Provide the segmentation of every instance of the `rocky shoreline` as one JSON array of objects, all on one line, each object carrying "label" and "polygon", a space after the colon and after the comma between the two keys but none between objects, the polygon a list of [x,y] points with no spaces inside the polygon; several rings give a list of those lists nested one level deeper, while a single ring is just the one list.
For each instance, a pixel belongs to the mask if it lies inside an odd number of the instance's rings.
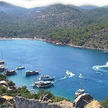
[{"label": "rocky shoreline", "polygon": [[94,50],[100,50],[101,51],[108,52],[108,49],[96,48],[84,46],[81,46],[75,45],[71,43],[63,43],[61,42],[48,40],[44,39],[43,41],[51,43],[58,45],[66,45],[76,48],[81,48]]}]

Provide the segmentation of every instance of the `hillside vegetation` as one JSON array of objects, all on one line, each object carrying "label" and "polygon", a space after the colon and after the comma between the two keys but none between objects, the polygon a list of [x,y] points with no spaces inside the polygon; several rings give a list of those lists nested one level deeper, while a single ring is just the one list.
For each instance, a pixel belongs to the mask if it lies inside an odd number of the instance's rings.
[{"label": "hillside vegetation", "polygon": [[0,2],[0,37],[27,37],[32,38],[34,37],[41,38],[52,41],[60,42],[64,44],[69,44],[81,46],[86,47],[101,49],[108,49],[108,8],[102,7],[100,8],[92,6],[87,8],[87,6],[83,7],[84,8],[80,7],[65,5],[58,4],[45,7],[36,8],[28,9],[22,8],[15,6],[2,2]]},{"label": "hillside vegetation", "polygon": [[[21,96],[28,99],[39,99],[37,100],[41,99],[46,95],[48,95],[49,99],[51,99],[52,102],[58,102],[64,100],[70,101],[70,100],[63,97],[59,97],[54,95],[49,91],[47,91],[43,89],[39,90],[38,93],[35,93],[35,91],[33,92],[28,90],[26,86],[18,87],[16,87],[15,83],[13,81],[7,80],[6,76],[2,74],[0,74],[0,99],[1,99],[1,96],[10,96],[14,98],[17,96]],[[0,100],[0,108],[1,108],[2,103],[3,104],[1,100]],[[14,103],[13,102],[13,101],[10,100],[10,102]]]}]

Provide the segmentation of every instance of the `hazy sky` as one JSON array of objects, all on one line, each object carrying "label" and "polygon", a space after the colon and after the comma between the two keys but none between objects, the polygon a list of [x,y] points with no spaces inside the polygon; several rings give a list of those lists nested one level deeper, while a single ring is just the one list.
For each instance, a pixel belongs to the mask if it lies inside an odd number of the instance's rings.
[{"label": "hazy sky", "polygon": [[34,7],[44,6],[57,3],[67,4],[78,5],[76,6],[85,5],[94,5],[101,6],[108,5],[108,0],[0,0],[1,1],[5,1],[12,4],[19,6],[25,7],[29,8]]}]

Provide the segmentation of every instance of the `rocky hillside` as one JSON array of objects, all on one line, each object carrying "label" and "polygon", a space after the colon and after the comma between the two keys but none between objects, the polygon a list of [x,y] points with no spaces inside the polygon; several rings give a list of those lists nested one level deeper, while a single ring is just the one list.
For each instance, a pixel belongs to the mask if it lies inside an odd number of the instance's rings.
[{"label": "rocky hillside", "polygon": [[37,8],[27,9],[15,6],[2,2],[0,2],[0,37],[29,37],[33,38],[34,37],[43,38],[47,40],[52,42],[53,41],[58,42],[64,44],[70,44],[79,46],[86,47],[101,49],[108,49],[108,23],[108,8],[106,7],[101,7],[101,8],[93,6],[85,6],[79,7],[68,5],[64,5],[58,4],[45,7],[41,7]]},{"label": "rocky hillside", "polygon": [[30,99],[26,99],[22,97],[17,96],[15,99],[15,104],[16,108],[103,108],[98,101],[94,100],[93,97],[88,94],[84,93],[86,94],[82,94],[77,97],[74,102],[74,103],[64,100],[59,102],[51,102],[51,100],[47,98],[45,99],[47,100],[38,100]]}]

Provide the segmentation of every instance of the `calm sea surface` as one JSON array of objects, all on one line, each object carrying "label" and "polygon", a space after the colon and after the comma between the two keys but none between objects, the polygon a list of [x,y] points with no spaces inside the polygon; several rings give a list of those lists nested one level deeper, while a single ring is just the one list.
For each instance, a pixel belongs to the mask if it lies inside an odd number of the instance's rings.
[{"label": "calm sea surface", "polygon": [[[105,68],[97,69],[97,71],[92,69],[93,66],[98,65],[100,66],[105,64],[108,60],[108,53],[105,53],[101,51],[84,49],[74,48],[68,46],[64,46],[56,45],[48,43],[42,41],[28,40],[7,40],[5,41],[0,41],[0,49],[2,53],[3,51],[3,57],[6,61],[7,63],[8,69],[15,69],[20,64],[25,65],[26,69],[18,71],[17,70],[17,74],[13,76],[9,76],[8,79],[13,81],[15,82],[17,86],[22,86],[26,85],[27,86],[29,90],[33,89],[32,85],[34,81],[37,81],[39,76],[34,76],[26,77],[25,75],[25,71],[28,70],[32,70],[39,69],[41,72],[41,74],[46,74],[57,77],[54,86],[48,89],[49,90],[56,95],[68,98],[72,100],[74,99],[75,95],[74,95],[76,90],[80,88],[84,88],[87,92],[94,96],[95,99],[104,100],[108,94],[108,71],[107,64]],[[68,70],[75,74],[75,76],[64,79],[64,77],[66,74],[66,70]],[[79,76],[80,72],[84,78],[80,78]],[[36,91],[40,90],[36,88],[35,91]]]}]

